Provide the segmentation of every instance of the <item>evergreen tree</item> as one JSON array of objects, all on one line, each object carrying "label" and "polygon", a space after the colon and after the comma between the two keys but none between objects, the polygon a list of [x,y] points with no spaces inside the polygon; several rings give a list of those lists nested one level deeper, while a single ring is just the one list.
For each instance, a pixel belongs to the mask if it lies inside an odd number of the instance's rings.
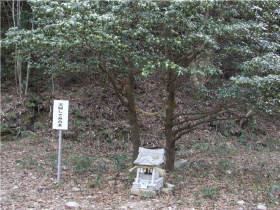
[{"label": "evergreen tree", "polygon": [[[279,0],[257,2],[253,1],[239,1],[235,2],[221,1],[75,1],[64,2],[45,0],[34,0],[29,2],[32,6],[35,28],[31,30],[16,30],[12,28],[6,33],[7,37],[2,44],[19,49],[22,54],[27,54],[32,51],[36,53],[36,63],[29,64],[39,68],[45,65],[48,73],[53,74],[60,72],[82,72],[89,78],[97,72],[107,75],[110,82],[108,86],[113,89],[121,102],[128,110],[128,116],[131,128],[131,135],[134,150],[133,159],[137,157],[140,140],[140,132],[137,119],[134,88],[135,81],[154,73],[158,69],[166,70],[168,96],[165,125],[166,147],[166,169],[174,171],[175,151],[175,142],[183,136],[205,124],[215,121],[248,117],[248,112],[239,116],[237,111],[245,109],[251,110],[255,113],[262,110],[272,113],[279,113],[279,36]],[[176,112],[176,93],[183,78],[186,86],[192,89],[187,93],[202,104],[206,101],[211,105],[194,113],[190,110],[182,113]],[[224,117],[227,111],[230,117]],[[230,116],[234,112],[237,116]]]}]

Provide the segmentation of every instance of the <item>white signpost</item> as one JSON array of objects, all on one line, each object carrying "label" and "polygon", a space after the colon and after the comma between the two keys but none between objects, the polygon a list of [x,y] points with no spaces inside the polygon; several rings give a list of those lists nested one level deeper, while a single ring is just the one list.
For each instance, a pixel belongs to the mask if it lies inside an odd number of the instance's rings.
[{"label": "white signpost", "polygon": [[54,100],[53,113],[53,129],[55,129],[59,130],[59,142],[58,161],[58,172],[57,181],[59,184],[60,179],[61,163],[61,131],[64,130],[68,130],[68,117],[69,101],[67,100]]}]

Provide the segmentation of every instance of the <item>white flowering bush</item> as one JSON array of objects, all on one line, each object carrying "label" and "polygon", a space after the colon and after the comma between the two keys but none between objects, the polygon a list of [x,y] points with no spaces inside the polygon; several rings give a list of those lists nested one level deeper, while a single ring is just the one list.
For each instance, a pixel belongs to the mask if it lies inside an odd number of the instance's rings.
[{"label": "white flowering bush", "polygon": [[104,65],[117,73],[117,77],[123,77],[134,71],[133,75],[140,78],[149,76],[159,68],[173,71],[180,75],[203,75],[210,78],[212,86],[207,88],[207,95],[218,100],[240,100],[248,104],[253,103],[258,108],[277,111],[279,102],[279,21],[279,0],[273,1],[249,2],[201,1],[171,1],[167,2],[155,1],[69,1],[31,0],[27,2],[32,6],[34,30],[20,30],[11,27],[7,32],[1,46],[15,48],[24,56],[33,51],[34,59],[29,66],[38,68],[47,67],[46,73],[54,73],[64,71],[91,73]]}]

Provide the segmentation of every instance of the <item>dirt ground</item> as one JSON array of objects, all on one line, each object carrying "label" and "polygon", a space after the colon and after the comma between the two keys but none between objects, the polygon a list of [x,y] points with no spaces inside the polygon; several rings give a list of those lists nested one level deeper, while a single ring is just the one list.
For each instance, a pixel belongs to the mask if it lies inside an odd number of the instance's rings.
[{"label": "dirt ground", "polygon": [[[125,150],[113,150],[115,148],[99,149],[97,144],[89,147],[88,142],[74,142],[67,140],[63,140],[62,147],[62,163],[61,182],[57,184],[57,169],[58,132],[53,131],[57,136],[57,138],[49,138],[41,136],[37,138],[24,138],[11,142],[1,142],[1,209],[65,209],[66,202],[75,202],[79,204],[79,209],[205,209],[257,209],[258,204],[264,204],[269,209],[279,209],[280,182],[279,149],[275,145],[266,147],[260,146],[254,148],[235,145],[228,141],[220,141],[218,146],[213,138],[202,144],[194,144],[191,150],[184,148],[177,153],[178,158],[187,159],[189,164],[184,168],[166,175],[165,181],[175,185],[174,192],[169,194],[160,193],[157,198],[142,198],[130,195],[131,184],[135,175],[128,172],[130,165],[129,157],[131,149],[131,145]],[[242,199],[246,203],[243,205],[237,205]],[[113,186],[110,181],[116,181]]]}]

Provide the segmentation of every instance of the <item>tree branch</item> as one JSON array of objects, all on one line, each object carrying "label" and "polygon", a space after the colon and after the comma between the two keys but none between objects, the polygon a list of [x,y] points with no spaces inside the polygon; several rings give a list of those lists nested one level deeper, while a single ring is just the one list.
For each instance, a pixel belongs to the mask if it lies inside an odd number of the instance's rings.
[{"label": "tree branch", "polygon": [[214,118],[216,119],[210,119],[204,120],[194,124],[195,125],[189,125],[179,129],[177,129],[181,131],[185,130],[185,131],[179,134],[177,133],[180,133],[176,131],[173,131],[177,134],[179,135],[175,138],[174,137],[174,142],[180,139],[183,135],[187,134],[193,130],[195,130],[197,126],[201,125],[202,124],[208,123],[216,121],[230,120],[243,119],[247,119],[250,117],[238,117],[234,118],[228,118],[220,119]]},{"label": "tree branch", "polygon": [[[125,101],[119,91],[115,81],[115,80],[119,81],[107,70],[106,66],[107,68],[105,61],[101,58],[100,54],[96,53],[97,56],[99,61],[104,65],[99,64],[99,68],[105,73],[108,75],[109,79],[110,80],[112,85],[113,85],[113,88],[117,96],[123,105],[127,107],[128,106],[128,102]],[[83,33],[84,37],[86,43],[88,47],[92,49],[92,50],[96,52],[96,50],[89,44],[87,39],[85,35],[85,32],[84,34]]]}]

